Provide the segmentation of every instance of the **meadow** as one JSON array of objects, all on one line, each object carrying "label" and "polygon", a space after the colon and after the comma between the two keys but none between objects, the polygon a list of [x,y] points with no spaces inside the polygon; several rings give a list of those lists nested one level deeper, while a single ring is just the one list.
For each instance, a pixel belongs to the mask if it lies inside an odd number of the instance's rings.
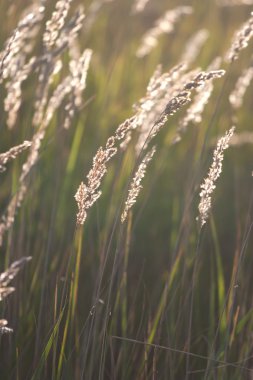
[{"label": "meadow", "polygon": [[252,44],[253,28],[253,0],[172,0],[168,2],[164,0],[18,0],[11,2],[1,0],[0,5],[0,252],[0,379],[7,380],[126,380],[130,379],[151,380],[251,380],[253,376],[253,243],[252,132],[253,66]]}]

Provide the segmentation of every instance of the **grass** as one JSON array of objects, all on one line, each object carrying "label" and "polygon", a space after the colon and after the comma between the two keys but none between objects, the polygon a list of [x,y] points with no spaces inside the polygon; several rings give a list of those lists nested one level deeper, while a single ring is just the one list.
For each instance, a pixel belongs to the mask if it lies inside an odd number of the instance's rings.
[{"label": "grass", "polygon": [[[153,114],[146,112],[142,123],[133,131],[131,140],[125,151],[120,150],[105,164],[107,169],[99,187],[103,194],[87,211],[87,217],[83,225],[76,225],[77,206],[74,196],[81,182],[88,184],[87,176],[99,147],[105,148],[108,139],[126,119],[141,111],[139,100],[144,97],[150,78],[158,64],[162,64],[162,72],[167,73],[179,63],[189,38],[201,28],[207,29],[211,34],[188,69],[210,71],[209,65],[217,55],[223,57],[231,45],[233,34],[250,16],[251,6],[221,7],[213,0],[206,4],[193,0],[186,3],[193,7],[193,14],[181,16],[172,33],[161,35],[155,48],[146,57],[137,58],[135,54],[145,33],[169,8],[165,1],[150,1],[140,14],[132,14],[130,3],[123,0],[104,2],[95,15],[93,24],[91,2],[78,0],[71,4],[69,12],[63,24],[63,31],[79,5],[85,5],[86,18],[80,26],[76,38],[62,45],[59,50],[43,46],[43,33],[55,7],[55,2],[47,4],[36,35],[25,34],[28,39],[16,55],[20,57],[29,43],[34,44],[25,57],[26,64],[32,56],[41,57],[47,52],[50,61],[39,60],[22,84],[21,105],[12,129],[8,127],[8,115],[4,103],[12,80],[19,81],[22,61],[0,82],[1,154],[26,140],[33,141],[35,135],[45,127],[36,159],[22,183],[20,177],[33,146],[9,161],[1,174],[0,215],[5,216],[10,202],[14,202],[23,183],[28,188],[19,207],[14,207],[14,220],[3,234],[0,260],[1,272],[7,271],[11,264],[24,256],[33,257],[10,283],[16,290],[1,302],[1,318],[6,319],[13,333],[1,333],[0,379],[115,379],[218,379],[227,380],[250,379],[252,375],[252,242],[252,143],[240,142],[241,133],[251,130],[251,112],[252,84],[247,88],[241,108],[234,109],[229,101],[229,96],[244,69],[250,67],[252,42],[240,52],[238,60],[228,63],[222,60],[220,68],[226,71],[225,75],[212,81],[214,88],[197,124],[195,118],[182,134],[179,142],[173,143],[179,125],[195,98],[196,92],[192,91],[191,102],[179,107],[175,115],[165,115],[167,120],[150,145],[135,153],[141,126],[146,122],[150,131],[168,103],[195,76],[183,77],[183,71],[176,74],[173,93],[169,81],[152,106]],[[44,96],[50,98],[59,84],[71,73],[70,60],[75,58],[75,49],[92,49],[93,53],[87,73],[86,88],[82,89],[80,107],[76,102],[82,81],[71,79],[71,90],[64,86],[58,97],[65,92],[65,96],[46,126],[47,107],[43,107],[43,118],[37,125],[33,125],[36,96],[41,104]],[[231,141],[230,147],[225,151],[222,172],[212,196],[212,206],[206,224],[200,229],[197,221],[200,187],[207,175],[217,141],[234,125],[239,142]],[[12,34],[30,1],[21,0],[12,5],[2,4],[0,44],[3,50],[6,42]],[[131,183],[142,160],[154,144],[156,152],[141,182],[141,192],[123,224],[120,219]],[[45,92],[39,88],[39,76],[59,59],[63,68],[53,76]],[[63,127],[65,119],[73,112],[69,129]],[[49,83],[49,73],[45,72],[42,84]],[[178,2],[171,1],[169,10],[179,6]],[[14,91],[10,99],[19,102]],[[15,116],[13,105],[9,115]],[[64,34],[56,40],[61,44]],[[114,148],[122,142],[116,139]]]}]

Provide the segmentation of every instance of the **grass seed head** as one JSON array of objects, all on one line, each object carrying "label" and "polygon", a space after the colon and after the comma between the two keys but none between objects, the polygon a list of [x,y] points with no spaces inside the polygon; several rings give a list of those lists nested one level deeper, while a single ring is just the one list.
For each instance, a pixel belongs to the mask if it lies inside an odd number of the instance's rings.
[{"label": "grass seed head", "polygon": [[200,202],[198,207],[199,211],[199,215],[198,219],[200,222],[201,229],[206,222],[208,218],[210,212],[211,206],[211,200],[212,202],[211,196],[216,186],[215,184],[220,175],[222,171],[222,164],[224,156],[224,152],[229,146],[230,140],[234,133],[235,127],[233,127],[228,131],[226,132],[224,136],[219,139],[215,151],[214,149],[213,160],[207,176],[204,181],[200,186],[201,190],[200,195]]}]

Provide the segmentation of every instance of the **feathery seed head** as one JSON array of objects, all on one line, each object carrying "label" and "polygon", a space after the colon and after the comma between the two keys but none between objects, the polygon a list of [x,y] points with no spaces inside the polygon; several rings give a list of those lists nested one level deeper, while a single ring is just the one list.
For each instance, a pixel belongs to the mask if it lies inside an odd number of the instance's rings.
[{"label": "feathery seed head", "polygon": [[127,200],[126,200],[124,209],[121,216],[121,222],[123,223],[127,218],[128,214],[130,210],[136,202],[136,200],[142,188],[141,182],[145,175],[148,163],[151,161],[154,155],[156,150],[156,146],[153,146],[151,150],[147,153],[139,166],[134,176],[129,188]]},{"label": "feathery seed head", "polygon": [[238,59],[240,51],[247,47],[249,42],[253,35],[253,12],[251,12],[251,16],[234,35],[233,39],[232,40],[232,44],[225,56],[225,60],[228,62],[232,62]]},{"label": "feathery seed head", "polygon": [[201,190],[200,195],[200,202],[198,207],[199,211],[199,215],[198,219],[200,222],[201,229],[206,222],[208,218],[210,212],[211,206],[211,197],[212,193],[216,186],[215,183],[219,177],[222,171],[222,164],[224,156],[224,150],[228,148],[230,140],[234,133],[235,127],[233,127],[228,131],[227,131],[225,135],[219,139],[215,150],[213,156],[213,161],[209,170],[208,175],[200,186]]}]

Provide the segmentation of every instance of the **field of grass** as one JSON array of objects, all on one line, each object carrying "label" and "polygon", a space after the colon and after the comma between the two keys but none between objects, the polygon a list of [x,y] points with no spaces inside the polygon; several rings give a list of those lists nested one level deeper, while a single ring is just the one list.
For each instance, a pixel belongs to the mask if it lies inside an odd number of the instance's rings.
[{"label": "field of grass", "polygon": [[253,379],[253,242],[252,131],[253,67],[252,45],[253,27],[253,1],[151,0],[147,1],[109,0],[81,0],[39,1],[17,0],[0,2],[0,214],[0,308],[0,379],[31,380],[126,380],[130,379],[151,380],[242,380]]}]

